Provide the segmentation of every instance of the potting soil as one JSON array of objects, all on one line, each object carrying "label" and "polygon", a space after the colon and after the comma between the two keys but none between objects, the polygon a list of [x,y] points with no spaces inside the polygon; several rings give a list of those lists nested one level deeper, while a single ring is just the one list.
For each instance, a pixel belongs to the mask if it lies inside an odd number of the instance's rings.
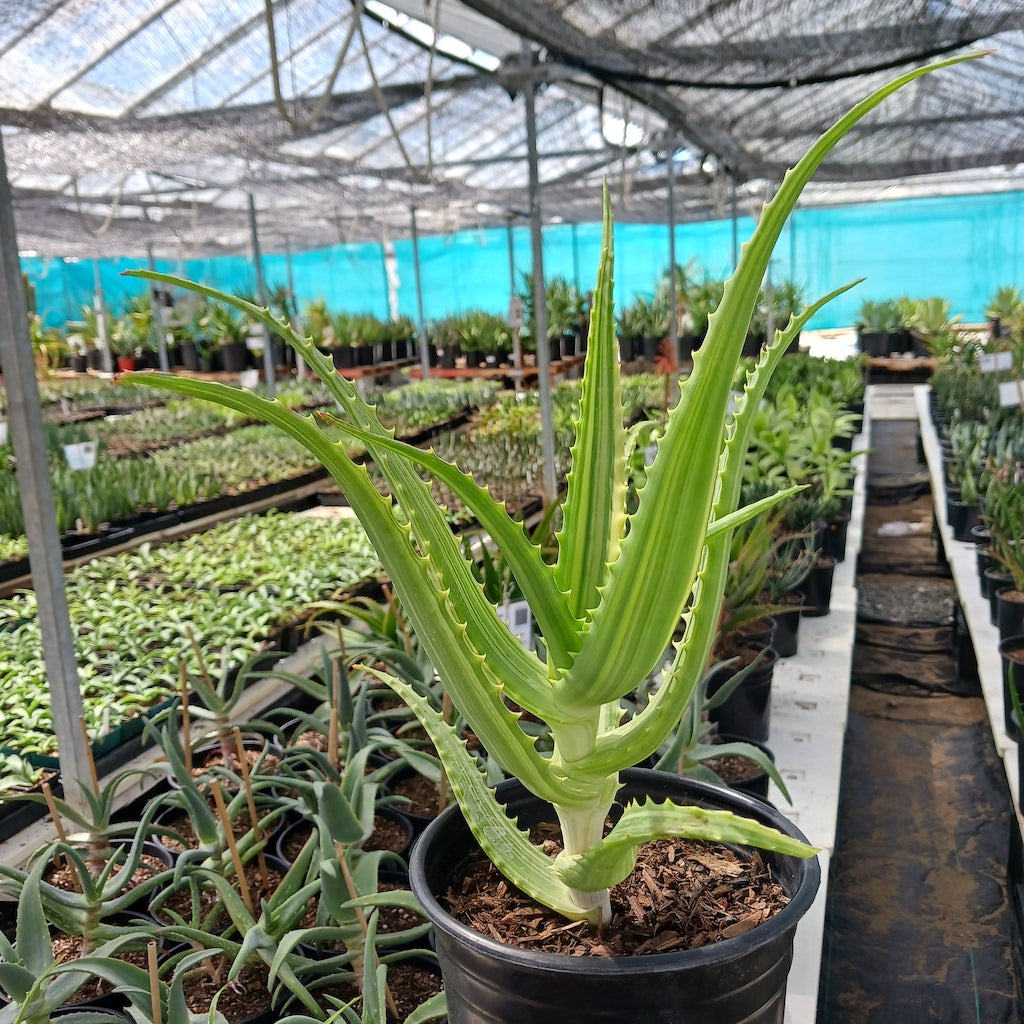
[{"label": "potting soil", "polygon": [[875,419],[872,425],[868,502],[862,553],[858,566],[858,622],[836,845],[831,864],[818,1012],[818,1024],[1018,1024],[1022,1020],[1011,948],[1011,915],[1005,882],[1010,827],[1016,830],[1003,766],[995,751],[983,700],[965,658],[955,658],[955,592],[933,540],[931,497],[914,481],[924,476],[916,448],[917,421]]}]

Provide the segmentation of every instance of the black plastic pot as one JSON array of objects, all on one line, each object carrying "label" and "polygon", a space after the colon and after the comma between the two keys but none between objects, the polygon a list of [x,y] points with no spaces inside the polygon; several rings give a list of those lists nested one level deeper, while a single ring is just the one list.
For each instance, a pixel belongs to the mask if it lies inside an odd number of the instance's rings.
[{"label": "black plastic pot", "polygon": [[111,998],[104,1001],[94,1000],[78,1004],[70,1004],[52,1011],[50,1020],[55,1021],[67,1018],[71,1020],[82,1019],[82,1015],[90,1011],[96,1014],[102,1014],[102,1016],[91,1016],[91,1020],[101,1020],[105,1023],[116,1024],[123,1022],[130,1024],[134,1018],[122,1011],[123,1001]]},{"label": "black plastic pot", "polygon": [[[708,711],[709,719],[717,725],[720,732],[751,742],[764,742],[768,739],[770,728],[770,699],[774,670],[779,657],[775,648],[765,648],[762,660],[736,687],[724,702]],[[715,671],[707,686],[707,693],[710,698],[736,673],[735,666],[724,666]]]},{"label": "black plastic pot", "polygon": [[838,562],[844,561],[846,550],[848,530],[851,516],[845,513],[841,513],[827,522],[823,542],[823,551],[825,555],[833,558]]},{"label": "black plastic pot", "polygon": [[247,362],[247,353],[246,346],[241,342],[228,342],[220,346],[217,350],[221,368],[226,372],[240,372],[246,368]]},{"label": "black plastic pot", "polygon": [[[303,816],[290,822],[276,833],[273,840],[274,855],[283,863],[289,866],[293,863],[295,855],[311,834],[314,822]],[[402,844],[398,849],[390,850],[403,860],[407,858],[415,837],[415,831],[408,819],[396,809],[388,806],[375,807],[374,815],[375,819],[382,819],[400,829],[404,837]],[[365,842],[364,848],[368,850],[383,848],[373,844],[372,837]]]},{"label": "black plastic pot", "polygon": [[199,358],[197,346],[194,341],[182,341],[180,348],[181,365],[185,369],[191,371],[198,371],[199,367]]},{"label": "black plastic pot", "polygon": [[[5,796],[5,801],[0,806],[0,842],[5,841],[45,816],[48,812],[46,804],[28,800],[18,799],[19,791],[9,791]],[[63,797],[63,789],[58,777],[52,775],[49,780],[52,793],[58,797]],[[41,788],[37,786],[28,792],[41,792]]]},{"label": "black plastic pot", "polygon": [[980,517],[980,510],[977,502],[966,503],[947,497],[947,521],[955,540],[963,542],[970,542],[974,539],[971,532],[975,526],[979,525]]},{"label": "black plastic pot", "polygon": [[1001,641],[1010,637],[1024,634],[1024,595],[1012,586],[999,588],[996,592],[997,619],[996,623]]},{"label": "black plastic pot", "polygon": [[986,547],[990,546],[991,538],[991,531],[983,522],[979,522],[970,530],[971,539],[977,544]]},{"label": "black plastic pot", "polygon": [[[413,850],[411,877],[412,888],[432,922],[448,998],[449,1024],[591,1024],[634,1021],[644,1024],[777,1024],[782,1021],[795,926],[811,905],[821,878],[817,861],[762,854],[791,900],[774,918],[742,935],[701,949],[632,957],[573,957],[513,947],[479,933],[450,917],[438,901],[459,867],[479,850],[457,806],[447,809],[425,832]],[[747,795],[660,772],[634,768],[623,772],[620,798],[668,798],[713,809],[729,809],[803,839],[799,831],[772,807]],[[521,826],[554,818],[551,809],[514,780],[500,785],[497,791]]]},{"label": "black plastic pot", "polygon": [[[176,859],[176,854],[163,844],[148,838],[143,842],[142,853],[161,862],[168,871],[173,867]],[[143,893],[127,900],[123,904],[123,910],[147,909],[152,893]],[[112,847],[123,849],[126,858],[132,842],[131,840],[115,840],[111,843]],[[124,891],[129,892],[130,887]]]},{"label": "black plastic pot", "polygon": [[876,332],[857,330],[858,349],[869,357],[877,358],[886,356],[888,352],[888,336],[880,332]]},{"label": "black plastic pot", "polygon": [[999,651],[1001,663],[1004,704],[1004,722],[1007,735],[1019,743],[1023,738],[1013,718],[1013,702],[1010,688],[1015,688],[1020,702],[1024,705],[1024,635],[1015,635],[1002,640],[999,645]]},{"label": "black plastic pot", "polygon": [[976,560],[980,594],[982,598],[988,599],[988,585],[985,575],[986,570],[993,566],[994,561],[992,549],[982,544],[976,545]]},{"label": "black plastic pot", "polygon": [[830,604],[834,573],[836,561],[833,557],[821,554],[803,583],[806,602],[801,614],[807,617],[820,617],[828,614],[830,610]]},{"label": "black plastic pot", "polygon": [[[798,652],[799,628],[801,617],[801,607],[797,605],[787,612],[775,612],[776,625],[773,637],[772,645],[780,657],[792,657]],[[801,594],[801,604],[804,596]]]},{"label": "black plastic pot", "polygon": [[748,332],[745,337],[741,351],[741,355],[746,358],[758,358],[766,339],[764,332]]},{"label": "black plastic pot", "polygon": [[[768,797],[769,777],[767,771],[759,768],[756,773],[749,777],[737,780],[725,780],[729,788],[755,797],[766,802]],[[717,740],[723,744],[738,742],[744,742],[759,749],[774,763],[775,759],[773,753],[768,746],[762,743],[756,743],[723,733],[719,733]]]},{"label": "black plastic pot", "polygon": [[998,621],[997,614],[997,593],[1001,589],[1012,584],[1012,578],[1009,573],[1002,569],[998,564],[994,564],[984,571],[984,576],[986,587],[985,593],[990,605],[990,624],[996,626]]},{"label": "black plastic pot", "polygon": [[751,644],[761,647],[773,647],[773,640],[776,627],[776,619],[773,615],[764,617],[744,623],[737,628],[736,633],[741,643],[745,646]]}]

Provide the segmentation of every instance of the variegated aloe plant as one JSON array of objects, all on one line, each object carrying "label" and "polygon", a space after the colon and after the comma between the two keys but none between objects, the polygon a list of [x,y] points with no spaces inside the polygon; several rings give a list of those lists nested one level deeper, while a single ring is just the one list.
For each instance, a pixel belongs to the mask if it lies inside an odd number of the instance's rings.
[{"label": "variegated aloe plant", "polygon": [[[823,158],[856,121],[905,83],[963,57],[910,72],[869,96],[825,133],[785,179],[746,246],[667,424],[633,513],[626,512],[625,444],[612,303],[612,226],[606,199],[603,249],[593,307],[581,400],[555,563],[550,564],[503,507],[452,465],[394,441],[356,390],[309,341],[249,303],[170,276],[139,273],[229,303],[284,337],[323,381],[342,409],[346,431],[365,443],[390,486],[394,500],[380,496],[363,467],[347,459],[343,445],[329,440],[314,417],[298,415],[279,403],[221,384],[148,374],[130,379],[217,402],[280,427],[316,454],[341,487],[374,544],[421,641],[453,699],[491,755],[537,796],[553,804],[562,828],[565,852],[550,858],[507,818],[459,738],[410,686],[392,677],[389,684],[412,706],[438,750],[461,808],[480,846],[505,876],[537,901],[573,919],[601,922],[609,916],[608,888],[633,870],[638,843],[657,838],[684,836],[755,845],[806,858],[814,849],[731,813],[649,802],[628,806],[606,837],[601,835],[624,768],[641,761],[664,742],[693,696],[714,637],[727,567],[730,535],[735,525],[776,503],[780,495],[737,511],[742,466],[752,418],[774,368],[796,333],[825,300],[803,311],[761,354],[734,412],[730,412],[731,385],[762,277],[787,215]],[[501,549],[540,626],[544,657],[523,649],[487,602],[443,516],[417,471],[423,467],[467,503]],[[643,711],[625,721],[619,703],[664,659],[682,617],[685,627],[663,682]],[[554,741],[550,755],[537,751],[510,704],[546,721]]]}]

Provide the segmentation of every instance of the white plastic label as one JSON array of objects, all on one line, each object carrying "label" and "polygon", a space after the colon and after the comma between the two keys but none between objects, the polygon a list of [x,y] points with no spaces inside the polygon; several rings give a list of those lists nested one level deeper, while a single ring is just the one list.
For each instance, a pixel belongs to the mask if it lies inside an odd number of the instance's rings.
[{"label": "white plastic label", "polygon": [[1000,405],[1004,407],[1020,405],[1024,409],[1024,381],[1018,380],[1000,383],[999,389]]},{"label": "white plastic label", "polygon": [[532,624],[532,615],[528,603],[523,600],[505,603],[497,608],[498,617],[508,626],[510,630],[521,642],[526,649],[533,649]]},{"label": "white plastic label", "polygon": [[986,373],[1012,369],[1012,354],[1008,352],[1000,352],[991,354],[982,354],[979,359],[980,369],[981,373]]}]

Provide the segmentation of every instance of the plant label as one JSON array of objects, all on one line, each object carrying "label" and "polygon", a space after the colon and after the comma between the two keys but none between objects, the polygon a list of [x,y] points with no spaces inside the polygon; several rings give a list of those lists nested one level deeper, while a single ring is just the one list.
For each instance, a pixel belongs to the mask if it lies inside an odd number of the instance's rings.
[{"label": "plant label", "polygon": [[1003,407],[1014,406],[1016,405],[1024,408],[1024,381],[1017,380],[999,383],[999,391],[1000,405]]},{"label": "plant label", "polygon": [[532,614],[526,600],[507,602],[497,608],[498,617],[507,624],[510,630],[521,642],[526,649],[533,649],[532,626]]},{"label": "plant label", "polygon": [[251,390],[256,388],[259,384],[260,373],[258,369],[248,369],[240,372],[240,387]]},{"label": "plant label", "polygon": [[1012,353],[1008,352],[998,352],[1000,353],[982,354],[979,361],[980,365],[980,372],[987,373],[1003,370],[1008,370],[1013,368],[1012,357]]}]

